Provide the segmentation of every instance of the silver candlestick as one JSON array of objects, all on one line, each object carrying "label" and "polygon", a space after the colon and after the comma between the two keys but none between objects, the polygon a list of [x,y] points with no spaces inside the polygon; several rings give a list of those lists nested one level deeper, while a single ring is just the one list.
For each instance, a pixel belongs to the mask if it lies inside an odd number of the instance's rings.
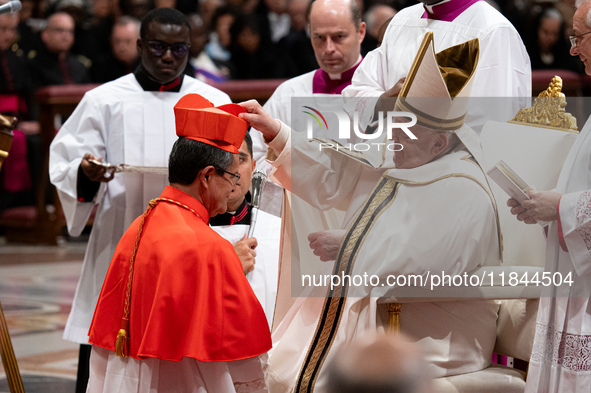
[{"label": "silver candlestick", "polygon": [[256,169],[252,177],[252,206],[250,228],[249,227],[248,238],[252,237],[254,230],[260,205],[262,191],[267,180],[267,176],[265,172],[259,169]]}]

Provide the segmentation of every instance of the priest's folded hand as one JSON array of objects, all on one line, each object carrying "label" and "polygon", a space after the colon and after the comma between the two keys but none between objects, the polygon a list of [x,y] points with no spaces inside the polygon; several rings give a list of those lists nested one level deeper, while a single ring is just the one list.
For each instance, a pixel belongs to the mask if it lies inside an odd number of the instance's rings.
[{"label": "priest's folded hand", "polygon": [[256,262],[255,258],[256,256],[255,248],[256,248],[258,244],[257,239],[253,237],[247,238],[246,233],[243,238],[239,241],[233,244],[234,250],[238,256],[242,264],[244,274],[247,274],[254,270],[254,266]]},{"label": "priest's folded hand", "polygon": [[342,241],[346,231],[341,229],[337,230],[328,230],[311,233],[307,236],[310,243],[310,247],[315,255],[319,256],[321,261],[323,262],[336,260]]},{"label": "priest's folded hand", "polygon": [[507,202],[507,206],[511,207],[510,213],[516,216],[517,220],[523,221],[527,224],[535,224],[538,222],[531,217],[526,208],[521,205],[516,199],[510,198]]}]

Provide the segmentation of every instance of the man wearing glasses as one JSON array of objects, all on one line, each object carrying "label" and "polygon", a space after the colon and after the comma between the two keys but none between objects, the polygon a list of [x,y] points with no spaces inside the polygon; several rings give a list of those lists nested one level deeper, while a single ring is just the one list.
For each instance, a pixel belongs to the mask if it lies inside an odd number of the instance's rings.
[{"label": "man wearing glasses", "polygon": [[[575,24],[577,20],[575,16],[573,27],[575,34],[578,33],[578,35],[569,36],[571,47],[570,54],[573,56],[578,56],[583,62],[585,66],[585,70],[586,74],[591,75],[591,69],[588,56],[591,56],[591,51],[589,48],[589,39],[590,37],[586,35],[591,34],[591,28],[585,22],[584,24],[580,23]],[[582,32],[578,32],[577,27],[579,30],[584,29],[590,29],[589,31]]]},{"label": "man wearing glasses", "polygon": [[[544,286],[538,311],[535,335],[525,391],[531,393],[587,392],[591,383],[591,279],[591,216],[589,210],[591,203],[591,177],[589,169],[591,145],[591,121],[588,120],[573,145],[564,163],[555,189],[551,191],[528,191],[529,198],[520,205],[515,199],[509,199],[508,204],[518,220],[531,224],[544,221],[551,222],[547,228],[547,247],[545,273],[554,277],[568,277],[561,284],[554,281],[552,286]],[[574,35],[570,36],[571,46],[570,54],[578,57],[584,62],[586,75],[591,75],[591,19],[591,1],[587,0],[580,4],[573,18]]]},{"label": "man wearing glasses", "polygon": [[196,94],[188,94],[174,107],[178,139],[173,146],[168,165],[170,183],[158,197],[150,201],[145,213],[133,222],[120,241],[110,264],[98,301],[88,339],[93,345],[91,360],[91,374],[88,386],[88,393],[167,392],[210,392],[214,393],[253,392],[267,392],[265,380],[266,352],[271,348],[271,338],[264,312],[243,273],[241,263],[232,246],[208,226],[209,218],[225,212],[232,193],[239,185],[239,148],[249,126],[235,115],[245,110],[235,104],[213,107],[209,101]]},{"label": "man wearing glasses", "polygon": [[173,9],[161,8],[147,13],[140,27],[140,39],[136,42],[141,63],[135,72],[103,85],[87,93],[74,112],[55,137],[50,149],[50,177],[58,192],[71,236],[80,236],[94,208],[98,206],[72,308],[65,329],[64,338],[82,344],[77,391],[82,393],[86,388],[89,350],[87,334],[101,286],[117,243],[126,229],[143,210],[149,201],[159,195],[167,183],[166,175],[153,173],[121,173],[111,176],[103,166],[92,163],[92,159],[117,165],[123,163],[137,166],[166,167],[169,153],[176,139],[173,107],[180,98],[188,93],[198,93],[217,105],[230,103],[229,97],[220,91],[183,74],[187,62],[190,43],[190,24],[183,14]]},{"label": "man wearing glasses", "polygon": [[281,218],[268,213],[262,210],[258,212],[258,218],[251,237],[246,238],[254,222],[252,215],[252,197],[249,190],[257,161],[252,158],[253,152],[253,143],[250,133],[247,133],[239,149],[239,172],[236,186],[229,199],[226,213],[210,218],[210,226],[223,237],[234,244],[234,248],[242,263],[243,271],[265,312],[270,329],[273,321],[277,294],[281,229]]}]

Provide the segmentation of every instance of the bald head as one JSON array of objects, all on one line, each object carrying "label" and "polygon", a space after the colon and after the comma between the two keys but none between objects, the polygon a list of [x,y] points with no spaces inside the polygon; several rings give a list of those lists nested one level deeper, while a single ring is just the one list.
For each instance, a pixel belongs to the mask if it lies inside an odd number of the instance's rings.
[{"label": "bald head", "polygon": [[378,38],[379,30],[384,23],[392,18],[396,13],[395,9],[387,5],[382,4],[378,4],[373,6],[367,11],[365,15],[365,19],[367,26],[367,33],[376,38]]},{"label": "bald head", "polygon": [[329,393],[348,393],[359,392],[372,393],[376,392],[403,393],[413,393],[426,392],[428,387],[428,378],[424,375],[425,371],[421,354],[415,346],[402,336],[378,334],[372,337],[363,337],[349,344],[339,348],[332,362],[328,366],[328,380],[327,384]]},{"label": "bald head", "polygon": [[587,75],[591,75],[591,34],[585,34],[591,32],[591,17],[590,13],[591,7],[591,0],[587,0],[580,5],[574,15],[573,20],[573,32],[575,43],[576,44],[571,46],[570,54],[574,56],[578,56],[585,65],[585,71]]},{"label": "bald head", "polygon": [[317,62],[324,71],[330,74],[339,75],[353,67],[358,61],[360,54],[360,47],[366,32],[365,23],[361,21],[361,14],[355,0],[315,0],[309,8],[309,23],[311,40]]},{"label": "bald head", "polygon": [[312,10],[317,3],[326,8],[327,2],[329,6],[332,5],[339,7],[345,6],[349,7],[350,12],[347,17],[354,23],[358,30],[362,20],[362,12],[357,1],[348,1],[312,0],[308,2],[307,13],[307,18],[309,22],[310,20]]}]

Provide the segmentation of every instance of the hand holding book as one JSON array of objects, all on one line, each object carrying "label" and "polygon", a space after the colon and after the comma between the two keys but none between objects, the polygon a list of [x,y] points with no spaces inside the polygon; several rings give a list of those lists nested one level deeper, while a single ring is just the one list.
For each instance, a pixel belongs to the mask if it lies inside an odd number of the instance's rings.
[{"label": "hand holding book", "polygon": [[511,213],[517,216],[518,220],[523,221],[528,224],[532,224],[537,223],[544,227],[552,221],[556,219],[556,212],[560,198],[560,194],[550,191],[536,191],[531,187],[508,166],[505,162],[501,160],[491,169],[486,173],[512,198],[506,203],[511,209]]},{"label": "hand holding book", "polygon": [[520,203],[529,198],[527,192],[533,189],[510,168],[505,162],[501,160],[491,169],[486,173],[511,197]]}]

